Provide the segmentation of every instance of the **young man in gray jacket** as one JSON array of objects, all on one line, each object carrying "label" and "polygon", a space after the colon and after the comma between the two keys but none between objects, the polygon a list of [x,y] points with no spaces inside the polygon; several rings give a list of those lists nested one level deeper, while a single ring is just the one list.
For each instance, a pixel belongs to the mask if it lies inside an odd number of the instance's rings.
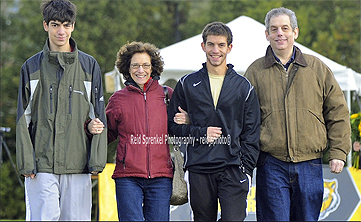
[{"label": "young man in gray jacket", "polygon": [[267,49],[265,56],[255,61],[247,70],[245,75],[255,87],[260,102],[262,123],[261,127],[260,144],[261,152],[257,167],[256,190],[256,207],[257,221],[317,221],[323,201],[323,191],[322,156],[325,149],[329,146],[329,164],[332,173],[340,173],[343,169],[346,157],[351,148],[349,112],[344,96],[330,69],[316,57],[303,53],[293,44],[299,33],[295,12],[282,7],[273,9],[267,13],[265,20],[266,29],[265,33],[270,45]]},{"label": "young man in gray jacket", "polygon": [[[107,140],[106,124],[102,83],[100,68],[96,60],[78,49],[75,41],[71,38],[71,34],[74,29],[76,14],[76,6],[67,0],[52,0],[42,3],[43,26],[48,35],[43,50],[30,58],[24,63],[21,69],[18,99],[17,133],[16,142],[17,164],[20,174],[25,177],[25,190],[27,206],[27,219],[34,220],[91,220],[91,174],[96,174],[102,171],[106,164]],[[83,127],[90,123],[98,127],[90,132]]]}]

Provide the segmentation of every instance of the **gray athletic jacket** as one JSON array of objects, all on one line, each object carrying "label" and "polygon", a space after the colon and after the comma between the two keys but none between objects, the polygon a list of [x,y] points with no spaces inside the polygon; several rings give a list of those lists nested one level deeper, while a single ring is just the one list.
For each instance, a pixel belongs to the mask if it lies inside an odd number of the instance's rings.
[{"label": "gray athletic jacket", "polygon": [[18,98],[18,107],[16,136],[16,150],[17,164],[20,174],[29,174],[43,172],[58,174],[67,174],[88,173],[92,171],[102,171],[106,164],[107,148],[107,132],[106,127],[102,134],[90,136],[84,131],[84,125],[87,120],[97,117],[106,125],[103,91],[100,68],[96,60],[78,49],[75,41],[70,39],[73,52],[57,52],[49,51],[47,40],[43,50],[27,60],[23,65],[21,71]]}]

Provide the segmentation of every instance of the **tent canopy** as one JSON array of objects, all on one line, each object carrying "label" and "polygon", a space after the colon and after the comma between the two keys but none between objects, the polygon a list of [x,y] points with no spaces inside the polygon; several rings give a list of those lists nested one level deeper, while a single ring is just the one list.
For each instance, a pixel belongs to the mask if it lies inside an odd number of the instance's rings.
[{"label": "tent canopy", "polygon": [[[265,55],[267,46],[270,44],[266,39],[265,32],[265,26],[257,21],[246,16],[240,16],[227,24],[232,31],[233,37],[233,47],[227,58],[227,63],[233,64],[236,71],[241,74],[244,74],[248,66],[257,59]],[[163,83],[170,79],[178,80],[181,76],[198,70],[201,68],[201,64],[206,61],[206,56],[201,47],[202,38],[200,34],[166,47],[160,50],[165,63],[163,73],[160,82]],[[295,42],[295,45],[300,48],[303,53],[314,55],[326,64],[333,72],[342,90],[347,91],[358,90],[355,79],[355,75],[360,75],[351,69],[337,63],[313,51],[302,45]]]}]

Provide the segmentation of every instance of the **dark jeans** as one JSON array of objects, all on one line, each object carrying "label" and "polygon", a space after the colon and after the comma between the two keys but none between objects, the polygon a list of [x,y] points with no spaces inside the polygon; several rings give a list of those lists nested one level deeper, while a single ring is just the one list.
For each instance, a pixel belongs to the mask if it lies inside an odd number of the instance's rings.
[{"label": "dark jeans", "polygon": [[119,221],[169,221],[170,207],[170,200],[172,189],[172,178],[161,177],[150,179],[134,177],[126,177],[124,178],[115,178],[116,188],[116,195]]},{"label": "dark jeans", "polygon": [[227,167],[224,171],[210,174],[205,174],[189,172],[190,196],[190,202],[193,212],[195,221],[217,221],[218,199],[221,207],[221,219],[224,221],[243,221],[246,216],[246,209],[247,205],[246,200],[249,188],[249,181],[245,173],[237,166]]},{"label": "dark jeans", "polygon": [[323,200],[323,194],[324,188],[323,184],[322,159],[317,159],[296,163],[281,161],[267,154],[266,155],[264,163],[257,167],[256,180],[256,213],[258,221],[317,221],[319,216]]}]

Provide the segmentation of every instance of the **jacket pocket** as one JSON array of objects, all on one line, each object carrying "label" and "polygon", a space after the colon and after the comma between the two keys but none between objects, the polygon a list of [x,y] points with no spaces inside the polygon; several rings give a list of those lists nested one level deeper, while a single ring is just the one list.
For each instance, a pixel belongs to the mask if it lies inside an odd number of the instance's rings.
[{"label": "jacket pocket", "polygon": [[49,90],[50,105],[50,114],[52,114],[53,110],[53,87],[51,84]]},{"label": "jacket pocket", "polygon": [[97,104],[98,104],[98,100],[99,94],[98,88],[96,85],[94,89],[95,98],[95,102],[94,107],[95,117],[99,117],[99,110],[98,110],[99,108]]},{"label": "jacket pocket", "polygon": [[262,122],[260,130],[261,131],[260,136],[260,147],[262,151],[272,153],[277,153],[277,155],[284,155],[284,149],[278,149],[281,147],[287,147],[286,138],[286,126],[284,120],[285,115],[284,110],[275,110],[277,111],[272,111],[266,114],[262,118]]},{"label": "jacket pocket", "polygon": [[327,140],[327,135],[325,123],[321,112],[319,115],[311,110],[299,110],[297,130],[297,135],[298,137],[296,142],[298,149],[303,149],[298,151],[305,154],[308,153],[321,152],[326,148]]},{"label": "jacket pocket", "polygon": [[73,113],[72,112],[72,96],[73,88],[71,84],[69,87],[69,114]]},{"label": "jacket pocket", "polygon": [[123,155],[122,157],[120,156],[119,160],[120,162],[123,166],[123,170],[127,169],[126,168],[126,161],[125,163],[126,158],[127,148],[127,144],[125,144]]}]

